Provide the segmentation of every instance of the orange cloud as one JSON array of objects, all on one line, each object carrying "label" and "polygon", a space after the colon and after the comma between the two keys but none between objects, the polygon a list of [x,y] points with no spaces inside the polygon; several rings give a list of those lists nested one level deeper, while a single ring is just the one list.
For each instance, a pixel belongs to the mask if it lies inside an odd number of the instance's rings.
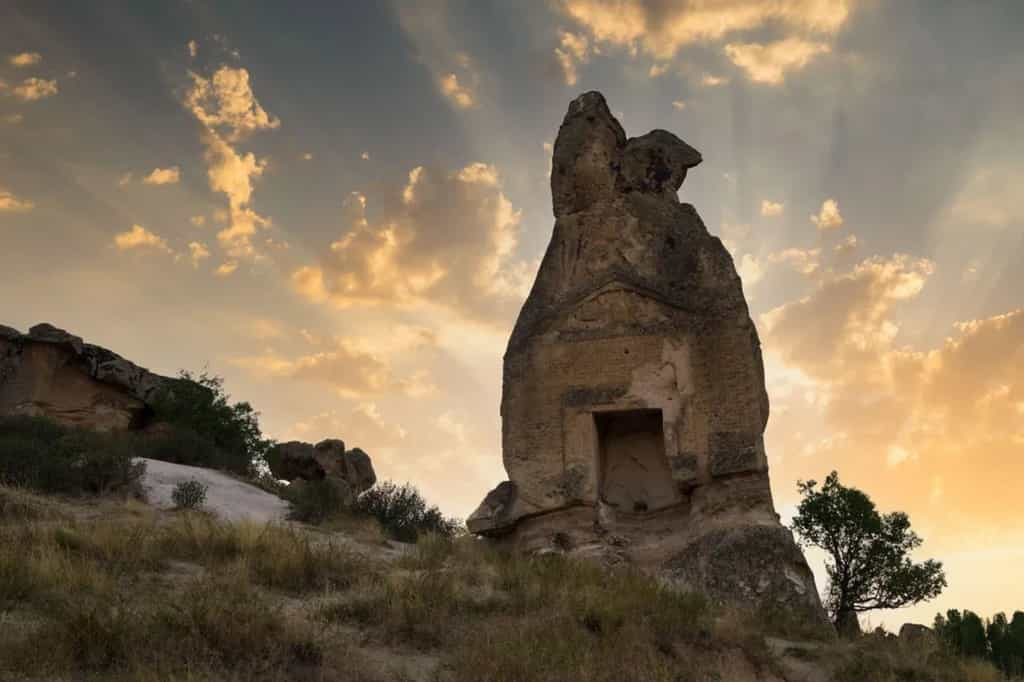
[{"label": "orange cloud", "polygon": [[14,87],[12,91],[15,96],[24,101],[34,101],[53,96],[58,94],[57,80],[49,80],[32,77],[26,79],[19,85]]},{"label": "orange cloud", "polygon": [[688,45],[719,40],[731,34],[754,30],[772,22],[792,31],[832,34],[839,30],[848,18],[853,3],[843,0],[824,2],[817,0],[720,0],[698,3],[667,3],[648,0],[564,0],[558,5],[563,12],[589,31],[594,40],[626,48],[635,53],[640,50],[660,61],[672,59],[681,48]]},{"label": "orange cloud", "polygon": [[319,302],[328,301],[337,306],[372,305],[408,306],[421,303],[439,304],[475,319],[508,319],[528,287],[532,273],[530,266],[513,260],[512,255],[517,245],[520,215],[503,193],[497,168],[479,162],[446,174],[422,167],[413,168],[404,187],[383,199],[372,224],[366,217],[367,196],[355,193],[344,202],[349,231],[330,245],[318,263],[296,269],[291,277],[294,288],[309,299]]},{"label": "orange cloud", "polygon": [[0,188],[0,212],[27,212],[33,209],[35,205],[32,201],[21,199],[9,191]]},{"label": "orange cloud", "polygon": [[25,52],[13,55],[8,59],[9,63],[16,67],[23,67],[35,65],[42,61],[42,55],[36,52]]},{"label": "orange cloud", "polygon": [[835,229],[843,225],[844,220],[839,210],[838,204],[835,199],[830,198],[824,201],[818,214],[810,216],[811,222],[816,225],[819,230],[824,231]]},{"label": "orange cloud", "polygon": [[422,397],[436,393],[437,387],[426,371],[418,371],[405,378],[396,377],[390,365],[381,356],[360,349],[346,339],[337,339],[330,349],[292,358],[269,351],[261,355],[237,357],[231,360],[231,364],[245,369],[259,376],[291,379],[328,384],[340,397],[353,399],[371,396],[398,393],[413,397]]},{"label": "orange cloud", "polygon": [[143,249],[149,248],[169,253],[173,253],[165,239],[137,224],[132,226],[131,230],[116,234],[114,238],[114,244],[120,250]]},{"label": "orange cloud", "polygon": [[828,44],[817,42],[810,42],[793,36],[782,40],[766,44],[755,43],[737,44],[729,44],[725,46],[725,53],[733,62],[745,72],[750,80],[759,83],[777,85],[783,83],[786,72],[803,69],[814,57],[832,51]]},{"label": "orange cloud", "polygon": [[555,56],[562,71],[566,85],[572,86],[576,85],[578,78],[577,65],[589,63],[590,53],[588,39],[584,36],[565,31],[561,31],[560,36],[560,45],[554,49]]},{"label": "orange cloud", "polygon": [[150,174],[143,178],[142,183],[150,185],[156,185],[175,184],[180,181],[180,170],[178,166],[174,166],[169,168],[155,168]]},{"label": "orange cloud", "polygon": [[781,481],[819,476],[836,467],[849,482],[870,491],[883,507],[908,510],[936,547],[972,544],[977,527],[987,527],[991,533],[1019,532],[1019,526],[1006,511],[1017,508],[1016,493],[1009,481],[1024,480],[1024,460],[1019,455],[1024,439],[1024,310],[957,324],[946,341],[937,347],[918,349],[902,343],[898,309],[917,298],[934,269],[930,261],[899,255],[866,259],[847,272],[825,275],[810,295],[761,315],[761,329],[773,408],[768,437]]}]

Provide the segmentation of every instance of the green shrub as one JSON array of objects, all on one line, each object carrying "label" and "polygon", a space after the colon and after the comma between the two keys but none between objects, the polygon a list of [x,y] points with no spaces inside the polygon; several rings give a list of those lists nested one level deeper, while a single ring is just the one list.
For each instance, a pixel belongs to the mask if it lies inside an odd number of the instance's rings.
[{"label": "green shrub", "polygon": [[357,513],[362,513],[376,518],[386,533],[397,540],[405,542],[415,542],[421,534],[433,533],[443,537],[454,537],[461,527],[461,522],[452,518],[445,517],[436,506],[429,506],[415,487],[408,483],[399,486],[387,480],[364,492],[357,498],[354,509]]},{"label": "green shrub", "polygon": [[[203,372],[197,375],[182,369],[178,378],[167,383],[154,398],[152,406],[159,420],[178,427],[180,431],[165,447],[183,449],[187,454],[170,454],[171,457],[192,457],[194,464],[226,469],[247,476],[255,475],[272,443],[263,437],[258,421],[258,414],[248,402],[229,403],[230,397],[224,391],[222,378]],[[199,447],[199,440],[204,441],[213,447]],[[188,431],[197,439],[189,440]]]},{"label": "green shrub", "polygon": [[348,501],[342,489],[334,482],[327,479],[312,481],[297,481],[286,487],[283,494],[292,506],[288,517],[292,520],[316,525],[344,514],[349,511]]},{"label": "green shrub", "polygon": [[134,442],[127,435],[99,433],[71,427],[65,427],[42,417],[0,417],[0,481],[9,485],[22,486],[49,493],[84,494],[101,494],[136,484],[144,472],[144,464],[132,462],[136,455]]},{"label": "green shrub", "polygon": [[172,500],[177,508],[184,509],[198,509],[205,503],[207,496],[208,486],[197,480],[191,479],[177,484],[172,492]]},{"label": "green shrub", "polygon": [[186,427],[174,426],[154,434],[140,435],[138,439],[137,450],[142,457],[192,466],[199,466],[211,468],[223,468],[227,464],[225,455],[208,440]]}]

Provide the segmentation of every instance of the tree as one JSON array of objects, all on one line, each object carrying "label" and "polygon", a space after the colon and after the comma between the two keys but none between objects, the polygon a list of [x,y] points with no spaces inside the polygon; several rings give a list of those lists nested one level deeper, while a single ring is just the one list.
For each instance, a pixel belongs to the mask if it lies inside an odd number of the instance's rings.
[{"label": "tree", "polygon": [[[169,381],[155,398],[153,407],[158,419],[193,434],[213,445],[218,453],[211,462],[182,462],[208,466],[212,464],[245,475],[252,474],[273,442],[263,437],[258,420],[259,413],[247,402],[231,403],[223,388],[223,378],[205,372],[195,375],[182,369],[177,379]],[[188,442],[187,434],[173,434],[173,441]],[[199,452],[199,448],[187,448],[193,454]]]},{"label": "tree", "polygon": [[858,489],[841,485],[837,473],[832,471],[819,491],[816,481],[797,482],[802,498],[792,525],[803,545],[814,545],[826,551],[831,558],[826,563],[828,578],[826,606],[834,624],[843,635],[859,632],[857,614],[868,610],[900,608],[933,598],[947,585],[941,563],[933,560],[915,564],[907,555],[923,542],[911,529],[909,518],[904,512],[880,514],[868,496]]}]

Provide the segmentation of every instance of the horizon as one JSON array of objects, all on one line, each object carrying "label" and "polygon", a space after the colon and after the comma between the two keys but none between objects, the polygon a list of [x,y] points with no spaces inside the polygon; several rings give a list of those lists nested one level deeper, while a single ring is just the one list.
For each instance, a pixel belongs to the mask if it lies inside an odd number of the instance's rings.
[{"label": "horizon", "polygon": [[[661,127],[677,135],[704,155],[678,193],[731,252],[762,344],[771,411],[765,436],[775,508],[787,525],[799,500],[796,483],[838,471],[843,484],[863,489],[883,511],[905,510],[925,542],[914,557],[943,560],[950,584],[937,600],[861,618],[894,629],[956,607],[990,616],[1024,608],[1024,589],[1011,566],[1024,557],[1024,523],[1015,489],[1024,479],[1024,276],[1015,264],[1024,251],[1024,212],[1012,193],[1024,180],[1024,49],[1018,44],[1024,8],[1011,1],[939,9],[924,1],[721,0],[695,9],[684,2],[555,0],[526,7],[497,2],[396,2],[308,8],[302,14],[274,4],[180,0],[167,4],[11,2],[0,11],[0,272],[4,273],[0,323],[22,330],[46,321],[163,375],[208,367],[234,398],[254,404],[266,435],[282,441],[339,438],[370,453],[380,478],[412,483],[445,512],[464,518],[505,475],[501,460],[499,404],[504,346],[551,235],[550,150],[570,100],[598,89],[630,137]],[[825,588],[821,553],[807,552],[821,592]]]}]

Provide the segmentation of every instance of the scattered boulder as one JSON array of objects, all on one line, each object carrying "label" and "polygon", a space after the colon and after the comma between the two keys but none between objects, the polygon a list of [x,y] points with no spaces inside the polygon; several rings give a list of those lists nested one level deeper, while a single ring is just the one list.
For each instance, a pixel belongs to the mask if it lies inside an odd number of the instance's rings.
[{"label": "scattered boulder", "polygon": [[587,92],[570,104],[554,146],[551,181],[555,229],[533,286],[512,331],[504,359],[501,412],[503,461],[509,479],[489,494],[466,523],[473,532],[501,539],[529,552],[552,551],[627,560],[684,588],[705,592],[718,601],[786,609],[831,634],[810,569],[790,533],[780,524],[772,502],[763,436],[769,412],[760,344],[732,258],[720,240],[709,233],[693,206],[679,202],[677,190],[703,156],[671,132],[660,130],[629,139],[599,92]]},{"label": "scattered boulder", "polygon": [[900,629],[898,635],[900,641],[906,643],[914,643],[929,640],[934,636],[933,630],[925,625],[912,623],[904,623]]},{"label": "scattered boulder", "polygon": [[151,402],[159,390],[171,379],[153,373],[104,348],[84,342],[82,338],[46,323],[33,326],[26,335],[10,327],[0,326],[0,416],[20,415],[45,416],[63,424],[84,427],[100,431],[139,429],[146,425],[152,415]]},{"label": "scattered boulder", "polygon": [[328,480],[344,484],[344,489],[348,491],[342,498],[353,497],[373,486],[377,479],[369,456],[362,449],[347,450],[343,441],[336,439],[326,439],[315,445],[299,441],[292,441],[276,445],[267,455],[267,461],[272,473],[276,478],[290,482]]}]

